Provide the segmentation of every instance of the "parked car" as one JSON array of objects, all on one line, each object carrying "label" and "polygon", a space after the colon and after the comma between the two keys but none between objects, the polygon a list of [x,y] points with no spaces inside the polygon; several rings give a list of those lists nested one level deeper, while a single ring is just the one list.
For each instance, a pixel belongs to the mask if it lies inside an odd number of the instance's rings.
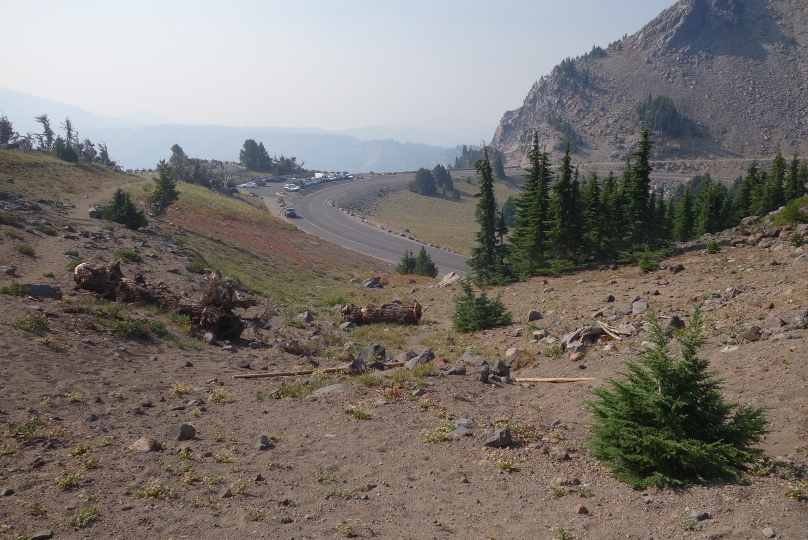
[{"label": "parked car", "polygon": [[257,186],[258,185],[254,182],[247,182],[249,183],[242,184],[237,187],[241,188],[256,188]]},{"label": "parked car", "polygon": [[294,208],[286,208],[284,212],[285,217],[291,218],[295,218],[298,217]]}]

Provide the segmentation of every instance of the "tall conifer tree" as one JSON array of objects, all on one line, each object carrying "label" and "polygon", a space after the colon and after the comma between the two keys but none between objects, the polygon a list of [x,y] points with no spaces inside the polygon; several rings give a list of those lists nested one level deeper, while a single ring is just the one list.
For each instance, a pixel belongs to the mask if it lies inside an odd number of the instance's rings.
[{"label": "tall conifer tree", "polygon": [[576,221],[573,179],[573,171],[571,166],[570,147],[569,141],[566,146],[565,153],[559,172],[559,178],[553,187],[548,211],[547,232],[549,248],[555,258],[563,260],[570,260],[573,256],[577,241],[575,236],[581,233],[570,225]]},{"label": "tall conifer tree", "polygon": [[501,263],[498,259],[499,252],[497,248],[497,206],[493,190],[493,172],[486,147],[483,146],[483,157],[474,164],[481,178],[479,186],[481,190],[474,196],[479,199],[476,207],[478,216],[477,221],[480,227],[476,235],[477,245],[472,249],[468,265],[473,271],[478,282],[484,284],[498,281],[498,274],[501,269]]}]

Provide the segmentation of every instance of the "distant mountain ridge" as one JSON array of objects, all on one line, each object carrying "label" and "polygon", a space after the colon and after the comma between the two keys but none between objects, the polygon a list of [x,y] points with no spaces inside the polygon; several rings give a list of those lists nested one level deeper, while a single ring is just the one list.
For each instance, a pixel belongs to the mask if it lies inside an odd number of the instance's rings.
[{"label": "distant mountain ridge", "polygon": [[[237,161],[244,141],[249,138],[262,141],[271,155],[295,156],[309,168],[320,170],[362,172],[410,171],[439,164],[450,165],[462,151],[462,147],[435,144],[452,140],[449,136],[415,128],[389,128],[381,126],[370,126],[339,131],[329,131],[314,127],[293,128],[285,127],[231,127],[212,125],[179,125],[148,111],[136,111],[122,118],[94,114],[76,107],[6,89],[0,88],[0,109],[14,124],[15,130],[22,132],[37,132],[42,128],[32,120],[36,115],[47,113],[55,130],[60,133],[59,125],[68,115],[81,137],[106,143],[112,156],[124,169],[153,168],[159,160],[170,157],[170,147],[177,142],[189,156],[227,161]],[[431,144],[420,143],[415,140],[427,141]]]},{"label": "distant mountain ridge", "polygon": [[[772,156],[778,144],[784,154],[808,154],[808,8],[803,0],[680,0],[632,36],[603,49],[596,48],[580,58],[565,61],[532,86],[521,108],[504,113],[490,145],[504,154],[508,165],[524,164],[534,129],[538,130],[541,145],[558,154],[566,138],[573,140],[579,162],[620,162],[632,150],[645,122],[654,122],[666,115],[677,118],[680,125],[693,126],[676,134],[674,129],[652,128],[656,145],[654,159],[747,159]],[[653,103],[644,119],[637,112],[638,106],[650,98],[666,97]]]}]

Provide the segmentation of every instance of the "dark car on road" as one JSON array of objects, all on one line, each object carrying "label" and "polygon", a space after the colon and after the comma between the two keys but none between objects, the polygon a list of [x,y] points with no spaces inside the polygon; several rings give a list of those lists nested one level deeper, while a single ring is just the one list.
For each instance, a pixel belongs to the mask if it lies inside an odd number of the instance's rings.
[{"label": "dark car on road", "polygon": [[286,208],[284,212],[285,217],[291,218],[295,218],[298,217],[296,212],[294,208]]}]

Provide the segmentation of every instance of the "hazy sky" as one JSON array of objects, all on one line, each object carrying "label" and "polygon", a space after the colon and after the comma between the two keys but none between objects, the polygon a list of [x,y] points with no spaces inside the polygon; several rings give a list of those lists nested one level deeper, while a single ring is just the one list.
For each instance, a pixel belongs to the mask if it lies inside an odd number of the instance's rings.
[{"label": "hazy sky", "polygon": [[118,116],[145,109],[178,123],[296,127],[315,126],[327,129],[345,129],[365,126],[416,127],[458,136],[462,141],[489,140],[504,111],[520,106],[532,84],[566,56],[575,56],[638,30],[675,0],[432,0],[142,1],[34,1],[0,0],[3,24],[0,39],[0,86],[107,115]]}]

